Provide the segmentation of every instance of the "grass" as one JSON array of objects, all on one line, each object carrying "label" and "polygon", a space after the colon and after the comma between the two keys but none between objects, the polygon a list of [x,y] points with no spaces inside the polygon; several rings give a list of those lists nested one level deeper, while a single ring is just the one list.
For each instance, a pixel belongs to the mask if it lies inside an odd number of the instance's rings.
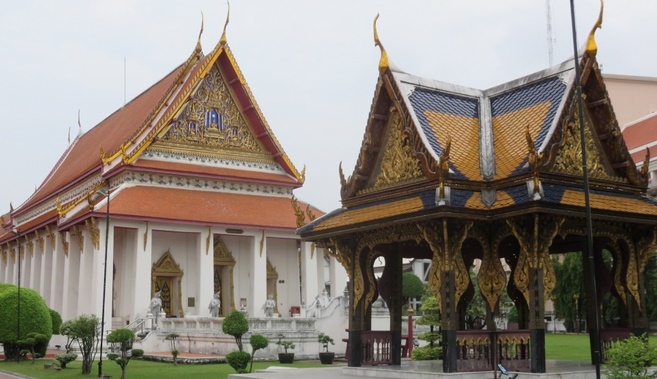
[{"label": "grass", "polygon": [[[546,334],[546,360],[591,361],[589,334]],[[650,346],[657,347],[657,336],[650,336],[649,339]]]},{"label": "grass", "polygon": [[[236,372],[227,364],[207,364],[201,365],[181,364],[174,366],[169,363],[135,360],[131,360],[127,367],[126,378],[153,379],[174,379],[186,377],[213,378],[223,379]],[[17,373],[38,379],[87,378],[97,378],[97,360],[95,361],[91,375],[81,375],[81,362],[77,361],[68,364],[66,369],[58,372],[53,369],[44,369],[44,364],[53,362],[53,360],[43,359],[32,365],[30,361],[21,361],[21,363],[0,361],[0,370]],[[120,378],[121,374],[120,366],[111,361],[103,361],[103,374],[107,374],[114,378]],[[285,366],[301,368],[318,367],[322,365],[315,361],[295,361],[295,363]],[[266,368],[273,365],[281,365],[276,361],[268,362],[254,362],[253,370]]]}]

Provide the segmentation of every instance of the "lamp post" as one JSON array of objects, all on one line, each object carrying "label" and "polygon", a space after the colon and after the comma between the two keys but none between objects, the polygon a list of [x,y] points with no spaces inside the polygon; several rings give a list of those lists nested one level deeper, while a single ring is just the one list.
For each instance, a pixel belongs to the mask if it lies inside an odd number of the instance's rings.
[{"label": "lamp post", "polygon": [[[19,229],[15,228],[11,230],[17,237],[16,242],[17,240],[17,272],[18,270],[17,277],[17,345],[18,347],[18,342],[21,338],[20,330],[21,300],[21,265],[20,242],[20,234]],[[20,350],[17,356],[17,362],[20,363]]]},{"label": "lamp post", "polygon": [[591,335],[593,355],[593,359],[595,366],[596,379],[601,378],[600,367],[601,360],[599,335],[600,331],[599,324],[597,288],[595,273],[595,264],[593,250],[593,239],[592,222],[589,187],[589,177],[587,165],[587,155],[584,118],[584,109],[582,97],[582,89],[578,55],[577,40],[574,5],[574,0],[570,0],[571,22],[573,42],[574,58],[573,56],[574,63],[579,122],[583,178],[585,202],[586,224],[586,247],[590,280],[590,294],[593,299],[589,299],[594,305],[588,308],[593,310],[594,321],[592,326]]},{"label": "lamp post", "polygon": [[[107,265],[109,236],[110,208],[110,195],[111,189],[109,180],[107,180],[107,189],[106,195],[107,201],[105,223],[105,250],[104,254],[103,277],[102,307],[100,342],[100,354],[98,366],[98,377],[102,376],[103,345],[104,337],[105,314],[106,296]],[[105,195],[101,189],[99,193]]]}]

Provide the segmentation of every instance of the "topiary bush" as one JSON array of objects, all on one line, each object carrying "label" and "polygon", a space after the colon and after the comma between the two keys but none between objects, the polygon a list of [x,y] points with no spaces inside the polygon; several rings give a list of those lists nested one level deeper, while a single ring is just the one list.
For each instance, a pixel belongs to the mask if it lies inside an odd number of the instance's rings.
[{"label": "topiary bush", "polygon": [[612,379],[643,378],[641,379],[657,378],[657,371],[650,372],[651,366],[657,364],[657,348],[649,346],[647,337],[645,335],[641,337],[633,336],[617,343],[607,352],[607,361],[605,365],[608,369],[607,378]]},{"label": "topiary bush", "polygon": [[26,339],[30,333],[44,334],[49,342],[53,332],[51,315],[45,302],[41,296],[33,290],[21,287],[20,294],[21,309],[20,332],[20,337],[17,332],[18,320],[18,288],[14,285],[4,284],[0,286],[0,342],[4,347],[5,355],[8,360],[16,358],[20,352],[16,341]]},{"label": "topiary bush", "polygon": [[59,353],[55,355],[55,360],[57,360],[59,364],[59,368],[65,369],[67,364],[76,360],[77,358],[77,354],[73,353]]},{"label": "topiary bush", "polygon": [[251,359],[251,355],[247,352],[241,351],[234,351],[226,355],[226,360],[231,367],[239,374],[244,373],[249,373],[246,369]]},{"label": "topiary bush", "polygon": [[222,324],[222,331],[226,334],[233,336],[238,346],[239,351],[243,351],[242,336],[247,332],[249,327],[248,322],[246,318],[243,313],[237,310],[234,310],[225,318]]},{"label": "topiary bush", "polygon": [[49,312],[51,316],[52,324],[52,334],[55,335],[60,333],[60,328],[62,323],[62,319],[60,314],[56,311],[55,310],[48,308]]},{"label": "topiary bush", "polygon": [[35,340],[34,347],[34,352],[37,358],[44,357],[46,354],[50,338],[43,334],[37,333],[30,333],[27,338],[32,338]]},{"label": "topiary bush", "polygon": [[412,349],[411,358],[413,360],[436,360],[440,358],[442,350],[440,347],[436,346],[427,345],[425,346]]},{"label": "topiary bush", "polygon": [[256,351],[262,349],[266,348],[269,344],[269,340],[264,336],[260,334],[253,334],[250,338],[250,343],[252,348],[251,361],[249,372],[252,372],[252,368],[254,356]]},{"label": "topiary bush", "polygon": [[135,359],[139,359],[143,357],[144,355],[144,350],[142,349],[132,349],[132,358]]}]

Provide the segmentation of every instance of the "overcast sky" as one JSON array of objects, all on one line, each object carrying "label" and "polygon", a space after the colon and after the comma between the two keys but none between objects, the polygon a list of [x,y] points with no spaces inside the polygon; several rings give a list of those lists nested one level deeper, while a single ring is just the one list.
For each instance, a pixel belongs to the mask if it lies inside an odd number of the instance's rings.
[{"label": "overcast sky", "polygon": [[[411,74],[482,90],[549,67],[546,0],[328,0],[233,0],[227,41],[264,115],[289,157],[298,169],[307,166],[306,184],[296,195],[327,212],[340,206],[338,166],[341,160],[346,175],[351,174],[357,158],[378,74],[379,49],[373,46],[372,20],[379,12],[378,32],[393,64]],[[0,188],[0,214],[8,211],[10,201],[16,208],[39,186],[68,145],[69,128],[72,140],[78,132],[77,117],[79,109],[84,133],[124,104],[124,90],[129,101],[184,61],[195,47],[203,12],[206,22],[201,44],[207,54],[220,38],[226,15],[226,2],[214,0],[162,0],[44,1],[23,0],[4,3],[0,15]],[[603,28],[596,33],[600,62],[605,73],[657,77],[657,51],[654,44],[657,34],[657,0],[606,0]],[[568,0],[551,0],[554,65],[570,58],[573,51]],[[578,42],[581,47],[598,14],[599,0],[576,0]],[[127,64],[124,88],[124,58]]]}]

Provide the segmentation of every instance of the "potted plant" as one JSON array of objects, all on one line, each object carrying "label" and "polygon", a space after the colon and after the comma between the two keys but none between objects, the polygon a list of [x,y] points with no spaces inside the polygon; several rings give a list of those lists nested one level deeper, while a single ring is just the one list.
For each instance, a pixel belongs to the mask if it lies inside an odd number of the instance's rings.
[{"label": "potted plant", "polygon": [[323,364],[332,364],[334,360],[335,354],[334,352],[329,352],[328,347],[329,343],[334,345],[334,339],[329,336],[321,332],[318,336],[318,341],[322,346],[324,350],[319,353],[320,362]]},{"label": "potted plant", "polygon": [[282,340],[284,337],[283,333],[278,335],[278,340],[276,344],[284,348],[285,353],[279,353],[278,355],[280,364],[284,364],[289,363],[289,364],[293,363],[294,359],[294,353],[288,353],[288,349],[292,350],[295,348],[295,344],[291,341]]}]

